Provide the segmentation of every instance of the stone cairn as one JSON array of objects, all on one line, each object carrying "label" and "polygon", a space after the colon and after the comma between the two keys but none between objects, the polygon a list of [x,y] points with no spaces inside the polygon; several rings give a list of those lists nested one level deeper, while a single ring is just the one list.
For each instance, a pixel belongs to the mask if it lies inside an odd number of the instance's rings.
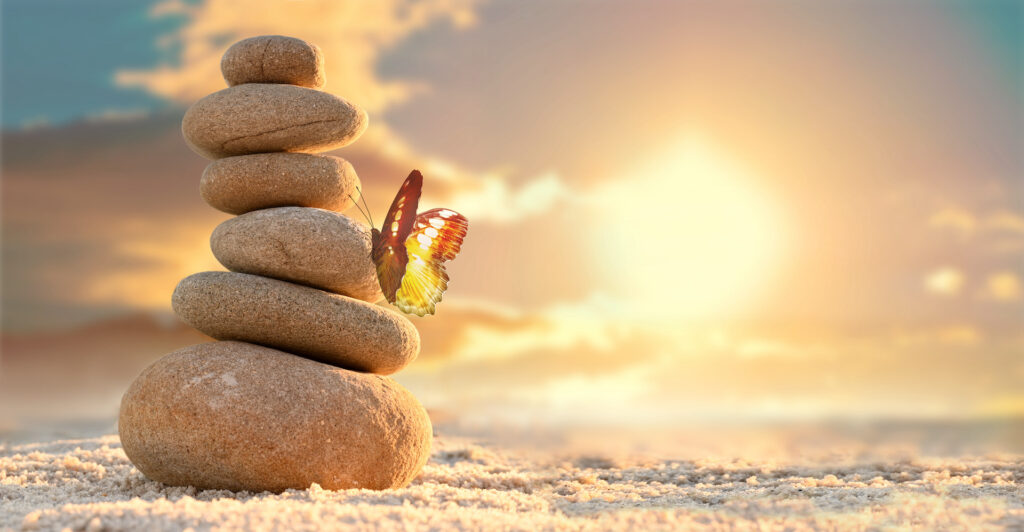
[{"label": "stone cairn", "polygon": [[412,394],[388,377],[410,363],[419,353],[419,335],[410,321],[396,312],[373,304],[382,298],[371,257],[370,228],[338,213],[352,205],[359,182],[352,165],[340,158],[316,154],[355,142],[368,125],[366,113],[345,100],[319,90],[325,82],[322,52],[313,44],[284,36],[262,36],[239,41],[226,52],[220,65],[229,87],[199,100],[184,115],[182,131],[191,149],[213,161],[204,171],[199,188],[205,201],[215,208],[238,216],[218,225],[211,237],[212,252],[228,272],[201,272],[181,280],[172,297],[172,308],[183,321],[219,341],[187,347],[159,359],[136,379],[122,398],[118,429],[126,456],[149,478],[166,484],[201,488],[276,492],[291,488],[306,489],[314,482],[327,489],[404,487],[420,472],[430,453],[432,430],[428,415]]}]

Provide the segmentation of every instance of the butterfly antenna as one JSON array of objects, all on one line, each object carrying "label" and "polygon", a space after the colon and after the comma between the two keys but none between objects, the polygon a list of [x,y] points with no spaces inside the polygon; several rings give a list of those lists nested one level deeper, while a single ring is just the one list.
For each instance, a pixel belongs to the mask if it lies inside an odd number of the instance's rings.
[{"label": "butterfly antenna", "polygon": [[365,199],[360,187],[356,187],[359,192],[360,199],[361,199],[366,210],[370,223],[371,227],[375,227],[372,218],[372,214],[368,206],[365,201]]},{"label": "butterfly antenna", "polygon": [[[348,196],[353,203],[357,208],[360,213],[365,218],[370,221],[371,228],[373,226],[372,221],[369,217],[366,212],[364,212],[358,201],[349,194]],[[358,191],[358,186],[357,189]]]}]

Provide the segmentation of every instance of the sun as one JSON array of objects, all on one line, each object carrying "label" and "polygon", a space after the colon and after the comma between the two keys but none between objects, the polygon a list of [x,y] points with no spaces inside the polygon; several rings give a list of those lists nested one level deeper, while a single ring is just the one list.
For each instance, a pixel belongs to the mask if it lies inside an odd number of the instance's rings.
[{"label": "sun", "polygon": [[592,252],[608,290],[632,311],[667,318],[712,318],[739,311],[755,300],[780,265],[787,230],[780,208],[760,189],[755,175],[704,140],[690,133],[682,136],[638,168],[595,192],[594,230],[590,232]]}]

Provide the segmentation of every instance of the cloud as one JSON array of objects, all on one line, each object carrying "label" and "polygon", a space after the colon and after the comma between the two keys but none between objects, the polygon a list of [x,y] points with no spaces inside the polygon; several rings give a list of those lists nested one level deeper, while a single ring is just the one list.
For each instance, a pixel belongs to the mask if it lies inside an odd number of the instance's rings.
[{"label": "cloud", "polygon": [[44,116],[40,116],[23,120],[19,125],[19,129],[23,131],[33,131],[47,128],[51,126],[50,120]]},{"label": "cloud", "polygon": [[[115,117],[29,131],[10,131],[3,136],[3,323],[6,330],[62,329],[114,314],[145,309],[169,310],[169,295],[180,278],[200,270],[221,269],[209,251],[209,231],[229,216],[207,206],[198,195],[198,179],[208,161],[190,152],[180,136],[180,114],[170,111],[146,115]],[[386,153],[360,145],[338,153],[355,164],[378,222],[417,156],[411,152]],[[428,178],[423,207],[443,206],[462,209],[472,215],[472,239],[487,239],[490,231],[515,231],[515,228],[488,229],[489,214],[474,206],[478,182],[469,174],[427,160]],[[524,185],[502,189],[509,194],[507,201],[490,192],[480,193],[499,213],[500,224],[532,214],[532,204],[543,192],[561,190],[556,179],[541,175],[542,187]],[[512,268],[483,253],[473,256],[472,241],[454,266],[465,266],[464,271]],[[488,327],[512,326],[519,318],[494,315]],[[482,184],[500,177],[484,177]],[[472,289],[463,296],[476,297]]]},{"label": "cloud", "polygon": [[91,123],[113,122],[124,121],[133,121],[148,116],[152,112],[147,109],[114,109],[112,108],[87,114],[83,117],[83,121]]},{"label": "cloud", "polygon": [[441,336],[450,338],[443,356],[412,367],[397,377],[429,406],[458,412],[458,418],[490,423],[598,423],[621,419],[658,423],[707,417],[755,419],[763,415],[798,418],[805,415],[954,415],[971,413],[992,398],[1019,388],[1020,372],[992,372],[993,367],[1016,367],[1020,341],[968,321],[888,330],[886,326],[857,331],[807,331],[807,324],[788,325],[776,323],[723,325],[719,334],[707,334],[714,326],[668,328],[617,319],[613,313],[604,313],[598,299],[554,305],[528,312],[461,302],[446,302],[444,321],[422,328],[425,350]]},{"label": "cloud", "polygon": [[117,235],[105,242],[95,242],[103,249],[96,255],[106,257],[109,267],[95,271],[90,283],[78,285],[66,295],[74,302],[84,304],[120,306],[164,311],[168,305],[169,295],[179,280],[195,272],[224,269],[209,252],[209,239],[205,235],[209,229],[207,217],[185,223],[179,222],[169,225],[159,221],[148,223],[131,223],[109,227],[110,234]]},{"label": "cloud", "polygon": [[753,338],[744,341],[737,346],[736,352],[739,357],[746,358],[773,357],[803,357],[820,355],[829,352],[827,348],[811,345],[804,345],[767,338]]},{"label": "cloud", "polygon": [[418,169],[426,176],[420,210],[443,207],[458,211],[470,219],[471,224],[482,223],[506,225],[544,214],[559,206],[570,202],[572,195],[567,183],[553,171],[519,180],[517,185],[511,184],[512,172],[508,170],[475,172],[442,158],[417,152],[387,125],[379,122],[372,125],[358,142],[337,152],[339,156],[361,164],[355,165],[373,212],[384,212],[409,170]]},{"label": "cloud", "polygon": [[941,346],[954,347],[973,347],[982,343],[985,339],[985,334],[974,325],[965,323],[953,323],[948,325],[899,330],[894,333],[893,342],[899,348],[920,348],[924,349]]},{"label": "cloud", "polygon": [[983,223],[984,227],[993,232],[1002,232],[1017,235],[1024,235],[1024,216],[1005,210],[999,210],[986,217]]},{"label": "cloud", "polygon": [[[424,203],[446,201],[445,206],[461,212],[475,222],[507,224],[548,211],[569,195],[563,181],[553,172],[522,180],[517,187],[510,184],[510,172],[475,172],[460,167],[457,163],[412,150],[403,138],[377,117],[390,107],[405,102],[428,87],[414,80],[381,80],[375,66],[382,53],[413,34],[441,21],[459,29],[474,25],[476,0],[451,0],[359,2],[304,0],[299,2],[214,0],[195,5],[175,0],[158,3],[150,12],[153,17],[184,16],[189,20],[177,33],[164,36],[159,43],[164,47],[181,49],[176,62],[144,70],[120,70],[114,78],[120,86],[141,88],[169,100],[188,105],[210,93],[226,88],[219,69],[221,54],[237,39],[262,34],[282,34],[303,38],[318,45],[324,51],[327,77],[325,90],[351,100],[371,113],[371,127],[357,144],[338,155],[387,159],[395,169],[384,175],[399,181],[413,168],[421,169],[429,180],[429,189],[425,191]],[[382,188],[375,197],[383,210],[389,203],[395,189]],[[374,189],[373,180],[363,180],[369,191]],[[363,175],[371,175],[367,168],[355,168]]]},{"label": "cloud", "polygon": [[180,116],[159,114],[84,122],[61,127],[5,133],[3,140],[3,323],[5,330],[61,329],[115,313],[151,309],[169,310],[169,296],[176,283],[184,276],[205,269],[220,269],[209,250],[209,231],[228,216],[205,205],[198,193],[198,181],[206,161],[191,153],[180,138]]},{"label": "cloud", "polygon": [[949,231],[960,238],[967,238],[973,235],[978,225],[977,221],[973,214],[964,209],[956,207],[948,207],[935,212],[928,218],[928,225],[937,229]]},{"label": "cloud", "polygon": [[621,322],[615,314],[601,312],[601,306],[592,299],[574,303],[563,303],[529,311],[504,307],[493,302],[445,301],[443,324],[433,320],[420,320],[417,324],[423,338],[425,359],[470,362],[509,360],[542,352],[551,353],[582,351],[613,352],[626,337],[653,332],[650,328],[633,323]]},{"label": "cloud", "polygon": [[285,1],[215,0],[192,4],[176,0],[168,0],[155,5],[151,11],[153,17],[184,16],[188,21],[177,33],[163,37],[159,43],[166,48],[179,47],[180,51],[175,64],[164,64],[151,69],[117,71],[115,82],[124,87],[140,87],[169,100],[189,104],[208,94],[226,88],[219,69],[221,55],[235,40],[256,35],[281,34],[302,38],[317,44],[325,53],[327,76],[326,90],[353,101],[371,112],[379,112],[394,104],[405,100],[417,90],[416,83],[381,80],[376,74],[375,65],[381,53],[415,32],[439,21],[447,21],[456,27],[466,27],[474,23],[474,0],[430,0],[419,2],[396,0],[373,2],[345,2],[322,0]]},{"label": "cloud", "polygon": [[547,212],[559,204],[567,201],[571,198],[570,191],[566,184],[556,173],[545,173],[527,181],[514,190],[509,184],[507,178],[493,174],[486,174],[478,179],[475,185],[455,192],[450,199],[452,208],[472,219],[481,219],[496,223],[510,223]]},{"label": "cloud", "polygon": [[950,232],[961,239],[968,239],[978,235],[994,237],[1015,237],[1024,236],[1024,217],[1020,214],[1007,209],[997,209],[983,215],[976,214],[962,207],[947,207],[932,213],[928,219],[928,225],[933,228]]},{"label": "cloud", "polygon": [[955,325],[942,328],[937,331],[936,338],[943,343],[956,346],[974,346],[980,343],[984,337],[982,333],[975,327],[968,325]]}]

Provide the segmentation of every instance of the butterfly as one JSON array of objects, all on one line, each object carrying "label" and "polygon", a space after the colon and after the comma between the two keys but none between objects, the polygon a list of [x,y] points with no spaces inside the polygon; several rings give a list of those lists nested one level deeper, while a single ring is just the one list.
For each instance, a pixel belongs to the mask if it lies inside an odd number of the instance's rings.
[{"label": "butterfly", "polygon": [[436,305],[441,299],[449,280],[443,262],[456,258],[468,229],[468,218],[450,209],[432,209],[416,215],[416,211],[421,194],[423,175],[418,171],[413,169],[397,193],[380,229],[372,228],[371,235],[372,246],[371,257],[376,269],[379,285],[387,301],[395,305],[405,313],[420,316],[434,314]]}]

